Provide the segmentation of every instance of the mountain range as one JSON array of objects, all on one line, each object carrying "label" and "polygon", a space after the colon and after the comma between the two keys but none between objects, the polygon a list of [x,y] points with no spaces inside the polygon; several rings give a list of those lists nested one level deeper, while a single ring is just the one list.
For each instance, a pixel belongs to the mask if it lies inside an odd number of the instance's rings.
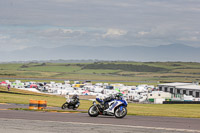
[{"label": "mountain range", "polygon": [[171,61],[194,62],[200,62],[200,47],[197,48],[181,44],[171,44],[169,45],[162,45],[154,47],[140,46],[126,46],[122,47],[100,46],[79,46],[67,45],[59,47],[52,48],[34,47],[25,48],[25,49],[6,52],[4,51],[0,51],[0,62],[18,61],[45,60],[56,60],[60,59],[67,60],[91,60],[89,59],[96,60],[110,60],[115,61],[119,60],[130,61],[139,61],[143,62],[150,61]]}]

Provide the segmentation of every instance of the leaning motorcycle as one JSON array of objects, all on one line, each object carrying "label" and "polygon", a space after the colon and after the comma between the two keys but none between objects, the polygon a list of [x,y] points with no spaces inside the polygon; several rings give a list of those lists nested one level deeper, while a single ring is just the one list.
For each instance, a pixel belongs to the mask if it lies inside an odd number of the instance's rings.
[{"label": "leaning motorcycle", "polygon": [[[93,102],[93,105],[89,108],[88,112],[89,116],[93,117],[97,117],[98,115],[102,115],[115,116],[117,118],[122,118],[126,116],[127,112],[127,108],[126,108],[128,104],[126,100],[122,97],[117,95],[114,99],[108,102],[109,103],[102,104],[103,100],[102,100],[98,98],[95,99],[97,100]],[[101,104],[97,104],[96,101],[98,102]]]},{"label": "leaning motorcycle", "polygon": [[79,98],[73,99],[75,98],[67,98],[65,103],[60,107],[63,109],[67,109],[65,108],[76,110],[79,106],[80,105]]}]

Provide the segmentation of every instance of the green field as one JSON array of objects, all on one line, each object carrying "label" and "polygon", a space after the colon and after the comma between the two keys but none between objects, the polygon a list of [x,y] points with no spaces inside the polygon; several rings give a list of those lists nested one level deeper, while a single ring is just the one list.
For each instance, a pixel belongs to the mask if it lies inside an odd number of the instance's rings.
[{"label": "green field", "polygon": [[[42,78],[47,79],[80,80],[104,80],[108,82],[117,81],[124,81],[122,82],[131,81],[154,81],[154,83],[158,82],[191,82],[200,80],[200,63],[190,62],[97,62],[93,63],[28,63],[24,64],[22,63],[14,64],[8,63],[10,64],[0,64],[0,77],[9,78]],[[130,84],[130,82],[127,83]]]},{"label": "green field", "polygon": [[[200,118],[200,105],[196,104],[187,104],[189,105],[183,104],[137,104],[129,103],[128,106],[128,115],[134,115],[153,116],[159,116],[178,117],[196,118]],[[52,106],[59,107],[65,102],[65,98],[61,96],[55,96],[43,94],[35,93],[27,91],[20,90],[12,88],[10,92],[9,90],[9,93],[5,87],[0,87],[0,103],[12,103],[25,104],[29,104],[29,100],[31,99],[38,100],[46,100],[48,106]],[[80,100],[81,104],[79,108],[81,110],[85,110],[87,111],[92,104],[92,101],[86,100]]]}]

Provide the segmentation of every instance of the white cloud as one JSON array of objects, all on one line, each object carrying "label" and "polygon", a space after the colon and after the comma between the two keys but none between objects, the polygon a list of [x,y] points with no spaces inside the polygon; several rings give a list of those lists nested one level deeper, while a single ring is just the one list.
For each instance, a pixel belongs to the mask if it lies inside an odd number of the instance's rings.
[{"label": "white cloud", "polygon": [[70,29],[62,29],[63,33],[73,33],[74,31]]},{"label": "white cloud", "polygon": [[190,36],[192,37],[183,37],[178,39],[178,40],[185,41],[200,41],[200,39],[199,38],[195,36]]},{"label": "white cloud", "polygon": [[7,35],[0,35],[0,43],[2,43],[6,44],[7,42],[7,45],[11,44],[15,44],[26,43],[30,40],[22,38],[17,38],[11,37]]},{"label": "white cloud", "polygon": [[28,47],[27,43],[29,43],[29,41],[30,40],[26,39],[15,38],[10,37],[5,39],[0,39],[0,49],[5,51],[9,51],[23,49]]},{"label": "white cloud", "polygon": [[6,35],[1,35],[0,33],[0,40],[9,39],[10,37]]},{"label": "white cloud", "polygon": [[141,31],[139,33],[138,31],[138,36],[143,36],[149,34],[149,32]]},{"label": "white cloud", "polygon": [[119,29],[114,29],[110,28],[110,30],[109,28],[105,34],[103,34],[103,38],[109,37],[107,38],[112,37],[110,38],[122,36],[128,33],[127,32],[127,31]]}]

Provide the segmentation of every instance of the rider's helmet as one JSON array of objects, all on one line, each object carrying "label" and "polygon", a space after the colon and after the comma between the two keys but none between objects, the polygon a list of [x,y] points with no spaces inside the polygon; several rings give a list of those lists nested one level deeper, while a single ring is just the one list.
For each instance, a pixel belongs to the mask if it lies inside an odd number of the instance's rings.
[{"label": "rider's helmet", "polygon": [[74,94],[72,98],[72,99],[76,99],[80,97],[76,94]]},{"label": "rider's helmet", "polygon": [[116,94],[116,98],[117,97],[123,96],[123,94],[119,92],[119,93]]}]

